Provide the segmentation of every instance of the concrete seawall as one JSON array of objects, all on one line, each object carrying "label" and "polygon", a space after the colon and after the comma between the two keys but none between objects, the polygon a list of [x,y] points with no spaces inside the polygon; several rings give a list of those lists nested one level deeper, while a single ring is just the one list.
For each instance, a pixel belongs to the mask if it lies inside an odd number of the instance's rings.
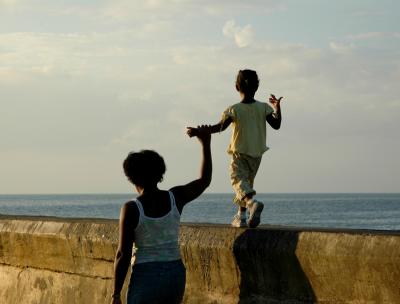
[{"label": "concrete seawall", "polygon": [[[277,227],[261,227],[257,229],[239,229],[221,225],[207,225],[183,224],[180,230],[181,253],[187,270],[187,282],[185,296],[185,303],[400,303],[400,232],[318,230]],[[8,304],[33,303],[109,303],[112,290],[113,263],[118,237],[118,223],[114,220],[0,216],[0,303]]]}]

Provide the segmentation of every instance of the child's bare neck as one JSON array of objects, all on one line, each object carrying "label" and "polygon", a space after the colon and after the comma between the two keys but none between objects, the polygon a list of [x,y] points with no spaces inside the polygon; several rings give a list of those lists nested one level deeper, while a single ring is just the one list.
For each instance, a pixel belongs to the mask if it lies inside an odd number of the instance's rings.
[{"label": "child's bare neck", "polygon": [[255,102],[254,95],[252,96],[247,96],[243,94],[241,94],[242,99],[241,102],[244,103],[251,103]]}]

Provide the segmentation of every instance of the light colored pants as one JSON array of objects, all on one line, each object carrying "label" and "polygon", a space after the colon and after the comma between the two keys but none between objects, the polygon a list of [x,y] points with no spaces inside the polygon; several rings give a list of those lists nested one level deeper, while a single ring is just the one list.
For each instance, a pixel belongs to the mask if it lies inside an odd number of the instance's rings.
[{"label": "light colored pants", "polygon": [[254,195],[256,192],[253,188],[254,180],[259,167],[261,162],[262,157],[252,157],[248,155],[239,153],[233,153],[230,165],[230,171],[231,183],[235,193],[234,202],[235,203],[242,207],[246,207],[246,204],[243,198],[250,194]]}]

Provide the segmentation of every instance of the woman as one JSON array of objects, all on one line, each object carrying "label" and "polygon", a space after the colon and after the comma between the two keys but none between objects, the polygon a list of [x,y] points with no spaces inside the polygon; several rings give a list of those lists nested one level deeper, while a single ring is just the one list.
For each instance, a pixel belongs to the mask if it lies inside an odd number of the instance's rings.
[{"label": "woman", "polygon": [[202,147],[202,160],[200,177],[185,185],[173,187],[168,191],[160,190],[157,185],[162,181],[165,170],[164,159],[154,151],[146,150],[136,153],[130,153],[123,163],[124,171],[129,180],[135,187],[139,195],[135,200],[125,203],[121,210],[119,243],[115,261],[114,291],[112,297],[112,304],[122,304],[120,293],[131,261],[133,244],[135,243],[135,258],[127,294],[127,303],[181,303],[185,287],[185,269],[180,256],[178,240],[180,216],[183,208],[186,204],[199,196],[210,185],[212,172],[212,163],[210,143],[211,139],[209,126],[200,126],[197,135]]}]

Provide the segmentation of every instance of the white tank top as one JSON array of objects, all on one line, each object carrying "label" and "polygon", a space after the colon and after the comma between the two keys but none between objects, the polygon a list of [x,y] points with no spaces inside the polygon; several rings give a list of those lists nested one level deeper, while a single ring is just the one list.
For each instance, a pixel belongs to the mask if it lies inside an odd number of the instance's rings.
[{"label": "white tank top", "polygon": [[164,216],[156,218],[149,217],[145,215],[141,202],[137,199],[134,200],[139,210],[139,219],[138,224],[135,230],[135,264],[149,262],[169,261],[180,260],[180,255],[178,239],[179,235],[180,214],[176,206],[174,197],[171,191],[167,191],[169,192],[171,207],[169,212]]}]

